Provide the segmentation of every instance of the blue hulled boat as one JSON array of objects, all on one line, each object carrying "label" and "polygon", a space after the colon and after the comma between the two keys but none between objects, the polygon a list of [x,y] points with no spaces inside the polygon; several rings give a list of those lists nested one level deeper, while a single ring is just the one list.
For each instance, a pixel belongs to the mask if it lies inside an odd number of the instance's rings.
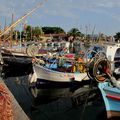
[{"label": "blue hulled boat", "polygon": [[[94,80],[96,80],[98,83],[99,81],[98,86],[101,92],[104,102],[106,110],[107,116],[108,119],[119,118],[120,120],[120,76],[119,78],[120,73],[120,69],[119,65],[120,61],[120,44],[116,44],[110,45],[107,44],[107,48],[108,48],[106,52],[106,56],[104,56],[104,57],[100,55],[101,56],[95,56],[95,58],[91,62],[89,66],[88,72],[88,76]],[[115,71],[115,70],[119,70],[116,73]],[[115,75],[114,75],[115,73],[117,74]],[[114,76],[113,78],[113,74]]]},{"label": "blue hulled boat", "polygon": [[99,83],[99,88],[102,94],[106,109],[107,115],[108,118],[119,117],[120,117],[120,88],[119,88],[115,86],[110,85],[109,82],[105,82],[103,83]]}]

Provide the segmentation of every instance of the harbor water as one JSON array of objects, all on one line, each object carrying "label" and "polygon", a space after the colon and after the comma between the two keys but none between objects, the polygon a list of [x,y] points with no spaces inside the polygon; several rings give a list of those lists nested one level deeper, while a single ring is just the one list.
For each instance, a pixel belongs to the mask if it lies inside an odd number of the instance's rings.
[{"label": "harbor water", "polygon": [[[89,101],[87,98],[88,96],[86,95],[86,99],[84,100],[80,103],[80,102],[76,105],[71,98],[72,97],[67,96],[61,97],[61,98],[46,102],[47,97],[46,99],[44,96],[39,98],[34,98],[31,94],[29,90],[28,83],[29,75],[25,74],[21,75],[21,74],[19,75],[20,72],[17,71],[17,75],[16,73],[13,69],[11,74],[11,70],[7,69],[6,75],[4,72],[3,79],[10,90],[13,94],[20,105],[24,111],[28,116],[30,119],[31,120],[72,120],[106,120],[106,118],[105,107],[100,93],[97,89],[96,92],[94,92],[98,95],[94,97]],[[52,95],[53,94],[57,92],[64,92],[65,95],[68,90],[66,89],[59,89],[59,90],[56,88],[50,91],[53,91]],[[47,91],[49,91],[49,88],[46,88]],[[80,99],[81,98],[84,96],[80,95]],[[87,91],[85,94],[88,94]]]}]

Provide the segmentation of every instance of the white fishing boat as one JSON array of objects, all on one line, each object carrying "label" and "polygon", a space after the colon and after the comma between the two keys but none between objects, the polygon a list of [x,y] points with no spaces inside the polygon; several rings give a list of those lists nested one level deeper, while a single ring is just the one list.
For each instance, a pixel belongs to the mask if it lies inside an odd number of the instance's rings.
[{"label": "white fishing boat", "polygon": [[[29,82],[30,84],[30,89],[34,97],[37,97],[39,92],[38,92],[40,88],[40,94],[41,92],[41,91],[45,91],[45,92],[46,95],[44,96],[51,97],[48,94],[49,91],[46,91],[44,90],[47,88],[60,88],[58,89],[67,88],[71,89],[78,87],[88,84],[88,82],[90,82],[86,72],[85,64],[84,63],[80,63],[77,67],[74,62],[72,65],[71,61],[75,61],[73,60],[74,59],[63,62],[61,59],[61,63],[58,63],[55,58],[55,60],[53,62],[49,63],[48,61],[46,62],[45,62],[41,60],[37,60],[37,61],[33,63],[33,69],[34,73],[33,73],[32,77]],[[53,96],[55,96],[54,93]],[[43,87],[44,89],[42,89]],[[51,94],[52,96],[52,93]]]},{"label": "white fishing boat", "polygon": [[41,79],[42,83],[44,81],[45,83],[45,81],[60,82],[68,82],[75,81],[79,81],[79,82],[83,80],[87,80],[88,78],[86,73],[74,72],[73,73],[67,72],[67,68],[66,70],[62,70],[66,68],[63,68],[61,70],[61,67],[58,71],[58,69],[54,70],[50,69],[40,65],[41,64],[35,64],[37,63],[33,64],[33,68],[35,73],[36,73],[37,77],[37,79]]}]

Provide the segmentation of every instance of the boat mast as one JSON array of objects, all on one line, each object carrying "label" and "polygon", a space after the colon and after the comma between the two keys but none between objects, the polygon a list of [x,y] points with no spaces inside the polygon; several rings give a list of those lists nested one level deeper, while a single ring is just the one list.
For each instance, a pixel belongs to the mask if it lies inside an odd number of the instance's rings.
[{"label": "boat mast", "polygon": [[[0,36],[0,48],[2,45],[2,38]],[[0,26],[0,35],[2,31],[1,23]]]},{"label": "boat mast", "polygon": [[[5,46],[6,40],[6,34],[4,34],[3,39],[3,45],[5,48],[6,44]],[[5,17],[4,31],[6,31],[7,27],[6,22],[7,21]],[[2,37],[1,35],[0,37]],[[2,32],[1,33],[2,35]]]}]

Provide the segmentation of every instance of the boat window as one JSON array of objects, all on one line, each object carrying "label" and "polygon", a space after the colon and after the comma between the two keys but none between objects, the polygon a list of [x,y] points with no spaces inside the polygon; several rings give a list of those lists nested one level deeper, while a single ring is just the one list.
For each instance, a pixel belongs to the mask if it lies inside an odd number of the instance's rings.
[{"label": "boat window", "polygon": [[116,51],[115,56],[116,57],[120,57],[120,49],[119,47]]}]

